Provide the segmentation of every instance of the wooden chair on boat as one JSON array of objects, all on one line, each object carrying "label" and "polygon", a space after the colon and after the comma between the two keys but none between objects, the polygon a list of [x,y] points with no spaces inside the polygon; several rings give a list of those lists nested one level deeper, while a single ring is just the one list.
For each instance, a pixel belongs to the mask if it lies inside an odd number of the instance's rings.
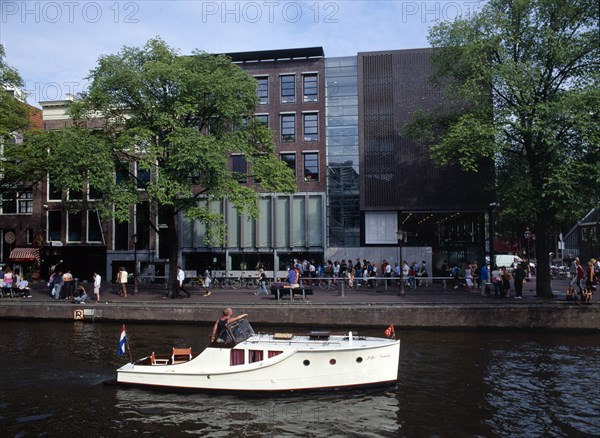
[{"label": "wooden chair on boat", "polygon": [[192,359],[192,349],[190,348],[173,348],[171,360],[171,363],[174,364],[183,363],[188,361]]},{"label": "wooden chair on boat", "polygon": [[167,358],[156,358],[156,356],[154,352],[153,351],[150,357],[150,365],[166,365],[169,363],[169,359]]}]

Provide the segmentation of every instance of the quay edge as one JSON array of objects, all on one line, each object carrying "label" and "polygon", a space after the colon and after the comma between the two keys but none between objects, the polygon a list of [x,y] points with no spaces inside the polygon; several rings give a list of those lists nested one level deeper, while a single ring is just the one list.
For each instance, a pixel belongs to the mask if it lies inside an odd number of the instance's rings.
[{"label": "quay edge", "polygon": [[357,327],[386,327],[392,323],[398,328],[498,329],[517,328],[600,331],[600,307],[598,303],[576,305],[562,302],[534,303],[470,304],[429,303],[401,304],[378,303],[322,304],[296,302],[292,303],[256,304],[246,302],[212,303],[174,303],[128,302],[76,305],[69,303],[42,302],[18,300],[7,300],[0,303],[0,319],[29,319],[98,321],[213,324],[224,306],[232,306],[237,313],[248,313],[251,322],[256,325],[295,325],[338,328]]}]

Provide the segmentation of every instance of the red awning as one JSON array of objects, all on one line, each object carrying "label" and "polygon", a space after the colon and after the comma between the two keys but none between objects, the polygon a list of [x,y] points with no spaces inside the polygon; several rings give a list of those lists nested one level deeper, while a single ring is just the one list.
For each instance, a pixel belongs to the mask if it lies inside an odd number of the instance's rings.
[{"label": "red awning", "polygon": [[11,251],[9,258],[9,262],[39,262],[40,258],[39,252],[39,248],[16,248]]}]

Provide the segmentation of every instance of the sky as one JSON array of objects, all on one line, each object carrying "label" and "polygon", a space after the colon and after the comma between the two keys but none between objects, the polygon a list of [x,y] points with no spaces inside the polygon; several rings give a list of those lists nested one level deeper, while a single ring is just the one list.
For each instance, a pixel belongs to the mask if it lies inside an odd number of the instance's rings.
[{"label": "sky", "polygon": [[7,63],[18,70],[24,80],[29,103],[38,107],[40,101],[58,100],[84,90],[88,85],[87,77],[101,55],[117,53],[123,46],[141,47],[151,38],[158,37],[185,56],[197,50],[213,53],[253,51],[322,46],[326,57],[353,56],[360,52],[428,47],[428,30],[435,22],[453,20],[458,15],[469,16],[482,8],[478,1],[415,1],[393,0],[289,1],[285,0],[215,1],[192,0],[182,1],[20,1],[0,0],[0,43],[5,46]]}]

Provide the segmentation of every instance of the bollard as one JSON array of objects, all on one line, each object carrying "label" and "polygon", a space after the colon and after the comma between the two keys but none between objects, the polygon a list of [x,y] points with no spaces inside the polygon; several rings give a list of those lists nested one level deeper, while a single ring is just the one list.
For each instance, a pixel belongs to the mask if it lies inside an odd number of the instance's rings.
[{"label": "bollard", "polygon": [[339,288],[339,294],[341,297],[345,297],[345,281],[340,281],[338,282]]}]

